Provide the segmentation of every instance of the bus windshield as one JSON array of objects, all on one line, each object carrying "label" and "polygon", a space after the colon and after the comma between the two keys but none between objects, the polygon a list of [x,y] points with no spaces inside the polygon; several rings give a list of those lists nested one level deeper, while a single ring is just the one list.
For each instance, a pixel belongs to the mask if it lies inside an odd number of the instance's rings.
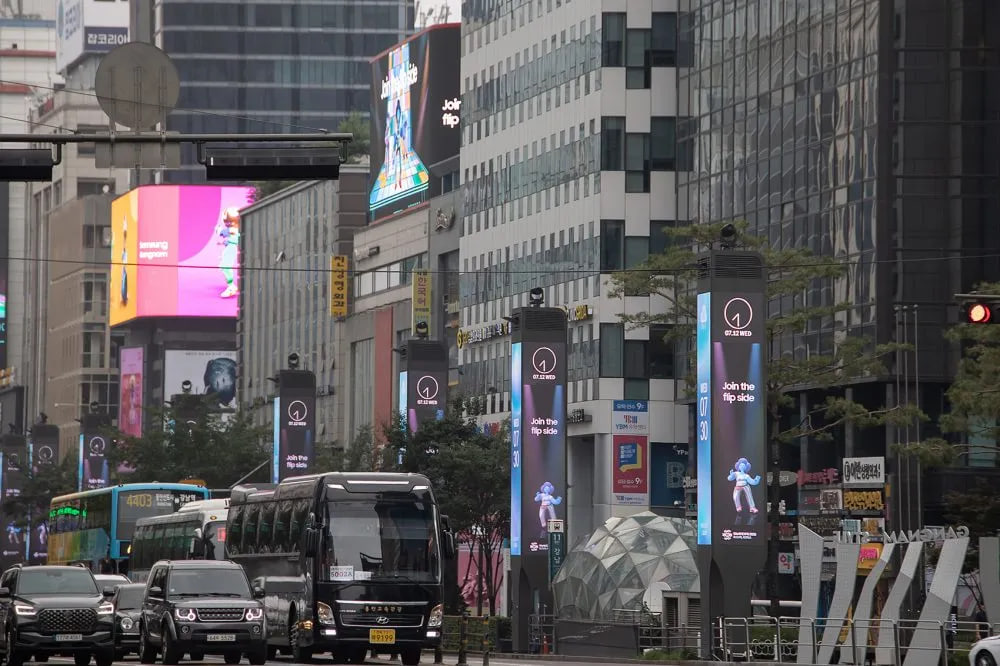
[{"label": "bus windshield", "polygon": [[369,580],[373,582],[437,582],[440,577],[440,565],[434,506],[423,502],[403,499],[382,500],[367,501],[329,501],[329,537],[324,572],[330,581],[339,582]]},{"label": "bus windshield", "polygon": [[226,534],[227,530],[225,521],[213,521],[205,524],[203,535],[205,539],[206,547],[204,559],[211,560],[225,560],[225,548]]}]

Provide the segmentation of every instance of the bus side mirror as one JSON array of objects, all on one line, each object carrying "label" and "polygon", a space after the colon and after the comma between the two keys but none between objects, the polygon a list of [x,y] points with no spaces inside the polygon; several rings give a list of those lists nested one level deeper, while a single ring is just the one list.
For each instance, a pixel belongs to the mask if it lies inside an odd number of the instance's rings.
[{"label": "bus side mirror", "polygon": [[193,539],[191,551],[191,559],[203,559],[205,555],[205,544],[203,540],[197,536]]},{"label": "bus side mirror", "polygon": [[304,554],[308,557],[315,557],[319,551],[320,537],[320,531],[315,527],[309,527],[304,530],[303,545]]},{"label": "bus side mirror", "polygon": [[456,554],[455,543],[453,533],[449,531],[442,532],[443,540],[444,557],[449,560],[454,559]]}]

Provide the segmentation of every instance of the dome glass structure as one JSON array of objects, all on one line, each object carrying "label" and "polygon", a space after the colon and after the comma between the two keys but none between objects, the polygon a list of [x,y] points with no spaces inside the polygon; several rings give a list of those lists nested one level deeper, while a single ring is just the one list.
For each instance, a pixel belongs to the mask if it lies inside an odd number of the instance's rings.
[{"label": "dome glass structure", "polygon": [[690,593],[699,591],[696,557],[696,527],[692,521],[644,512],[625,518],[612,518],[568,554],[553,581],[556,616],[569,619],[610,619],[618,610],[641,610],[644,596],[651,585],[663,590]]}]

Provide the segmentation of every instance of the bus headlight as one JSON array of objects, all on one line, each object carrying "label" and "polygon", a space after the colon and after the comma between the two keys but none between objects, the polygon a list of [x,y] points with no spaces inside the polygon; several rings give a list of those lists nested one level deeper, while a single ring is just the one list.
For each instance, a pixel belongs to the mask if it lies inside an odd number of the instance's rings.
[{"label": "bus headlight", "polygon": [[115,610],[114,604],[110,602],[102,602],[98,607],[97,614],[100,616],[106,616],[114,614]]},{"label": "bus headlight", "polygon": [[132,629],[134,625],[133,620],[125,616],[121,621],[120,625],[123,630],[128,631]]},{"label": "bus headlight", "polygon": [[317,617],[320,623],[324,625],[334,625],[335,623],[334,615],[330,606],[321,602],[317,602]]},{"label": "bus headlight", "polygon": [[178,608],[174,610],[175,619],[182,621],[192,622],[196,620],[196,611],[192,608]]},{"label": "bus headlight", "polygon": [[427,626],[430,627],[439,627],[442,625],[443,617],[443,605],[439,604],[433,608],[430,613]]},{"label": "bus headlight", "polygon": [[247,608],[245,614],[245,621],[259,621],[263,616],[263,608]]}]

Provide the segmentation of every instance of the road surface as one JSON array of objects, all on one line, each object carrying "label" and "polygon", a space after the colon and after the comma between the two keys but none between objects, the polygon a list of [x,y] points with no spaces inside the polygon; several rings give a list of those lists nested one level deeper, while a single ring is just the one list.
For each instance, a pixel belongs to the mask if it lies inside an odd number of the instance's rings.
[{"label": "road surface", "polygon": [[[494,657],[490,659],[490,666],[604,666],[620,665],[620,661],[610,661],[597,662],[591,661],[581,662],[558,660],[517,660]],[[202,664],[206,666],[219,666],[225,663],[221,657],[208,656],[201,662],[192,662],[188,659],[181,660],[181,666],[186,666],[190,664]],[[386,657],[376,659],[369,658],[365,663],[374,666],[400,666],[399,660],[391,661]],[[62,657],[51,657],[47,663],[60,666],[73,665],[73,659]],[[137,658],[133,655],[123,661],[115,662],[115,666],[140,666]],[[312,662],[318,666],[331,665],[335,663],[328,655],[318,657]],[[268,661],[266,666],[292,666],[292,662],[287,659],[279,659],[272,661]],[[467,660],[469,666],[479,666],[482,662],[481,655],[470,655]],[[428,651],[423,654],[421,665],[433,665],[433,652]],[[458,658],[452,654],[446,654],[443,659],[445,666],[454,666]],[[240,666],[248,666],[248,661],[243,659]],[[35,666],[35,661],[30,661],[26,666]],[[95,666],[92,660],[90,666]]]}]

